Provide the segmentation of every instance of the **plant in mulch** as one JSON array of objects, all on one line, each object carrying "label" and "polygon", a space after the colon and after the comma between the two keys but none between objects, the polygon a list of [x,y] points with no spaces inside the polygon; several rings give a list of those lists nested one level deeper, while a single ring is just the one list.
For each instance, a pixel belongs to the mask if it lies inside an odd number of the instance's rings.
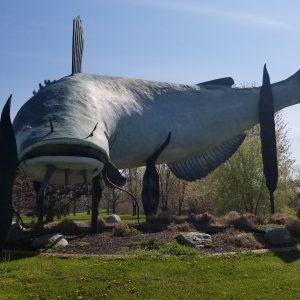
[{"label": "plant in mulch", "polygon": [[214,245],[218,245],[221,247],[231,247],[233,246],[239,248],[254,249],[258,249],[262,248],[262,245],[257,241],[252,233],[241,232],[237,230],[233,229],[227,229],[226,231],[218,233],[212,236],[213,243]]},{"label": "plant in mulch", "polygon": [[141,229],[146,232],[159,232],[165,230],[170,225],[173,220],[173,222],[175,221],[174,217],[167,213],[165,213],[155,216],[148,217],[146,222],[142,224]]},{"label": "plant in mulch", "polygon": [[[106,227],[106,223],[104,219],[101,217],[99,217],[98,220],[98,233],[100,233],[104,232]],[[89,222],[90,227],[91,226],[91,222]]]},{"label": "plant in mulch", "polygon": [[133,236],[139,234],[139,231],[136,229],[128,226],[128,224],[124,223],[118,223],[114,228],[112,234],[112,236],[119,237],[124,237]]},{"label": "plant in mulch", "polygon": [[192,228],[190,224],[186,222],[179,224],[177,224],[173,222],[169,225],[168,224],[167,230],[171,232],[188,232],[192,231]]},{"label": "plant in mulch", "polygon": [[208,225],[212,225],[216,223],[216,217],[209,213],[210,212],[205,212],[205,213],[198,215],[191,214],[189,217],[189,221],[194,224]]},{"label": "plant in mulch", "polygon": [[82,233],[82,228],[75,222],[69,219],[65,219],[60,222],[55,222],[48,224],[47,229],[52,232],[56,232],[60,233],[64,235],[77,235],[81,233]]},{"label": "plant in mulch", "polygon": [[277,213],[273,214],[270,218],[269,223],[277,224],[281,225],[285,225],[289,220],[293,218],[292,216],[286,213]]},{"label": "plant in mulch", "polygon": [[236,229],[246,231],[250,231],[254,229],[255,229],[255,225],[257,222],[256,216],[250,213],[246,213],[241,215],[238,213],[234,211],[230,211],[224,218],[224,219],[227,225],[231,225],[232,226]]},{"label": "plant in mulch", "polygon": [[132,242],[127,245],[130,249],[135,249],[152,250],[156,250],[160,249],[160,248],[162,244],[161,242],[155,239],[149,239],[149,240],[138,242]]},{"label": "plant in mulch", "polygon": [[296,219],[290,219],[286,222],[286,226],[287,230],[291,233],[291,235],[295,237],[300,238],[300,220],[295,218]]},{"label": "plant in mulch", "polygon": [[235,211],[231,211],[227,213],[224,217],[224,222],[227,224],[232,224],[232,222],[241,217],[241,214]]}]

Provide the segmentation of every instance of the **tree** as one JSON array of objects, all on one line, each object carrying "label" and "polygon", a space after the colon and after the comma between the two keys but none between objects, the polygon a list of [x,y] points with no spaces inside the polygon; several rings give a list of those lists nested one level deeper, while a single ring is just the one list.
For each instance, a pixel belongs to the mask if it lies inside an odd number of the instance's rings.
[{"label": "tree", "polygon": [[[208,176],[207,180],[202,184],[207,184],[212,187],[210,191],[216,212],[222,214],[230,210],[235,210],[243,212],[250,212],[256,214],[264,215],[270,212],[268,192],[264,181],[261,153],[261,147],[259,133],[259,126],[257,125],[247,132],[247,136],[244,142],[234,155],[230,159]],[[288,131],[287,126],[283,120],[281,114],[277,114],[275,119],[276,125],[277,146],[279,174],[278,186],[275,195],[277,210],[285,206],[294,192],[290,184],[291,171],[294,161],[291,157],[290,146],[287,136]]]}]

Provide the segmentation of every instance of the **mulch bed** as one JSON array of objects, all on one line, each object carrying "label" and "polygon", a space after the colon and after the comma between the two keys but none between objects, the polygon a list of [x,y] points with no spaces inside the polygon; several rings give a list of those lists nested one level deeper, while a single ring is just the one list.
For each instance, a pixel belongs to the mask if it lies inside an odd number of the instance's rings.
[{"label": "mulch bed", "polygon": [[141,234],[135,236],[125,237],[116,237],[112,236],[111,232],[105,232],[100,234],[92,235],[87,235],[73,239],[69,239],[69,245],[64,248],[55,248],[54,251],[58,253],[73,254],[88,254],[105,255],[118,254],[132,243],[140,243],[149,241],[153,241],[162,243],[167,242],[173,240],[176,236],[176,232],[175,234],[171,232],[167,231],[162,232]]},{"label": "mulch bed", "polygon": [[[58,253],[63,254],[90,255],[110,255],[121,254],[125,250],[139,248],[134,246],[140,243],[144,245],[148,243],[150,244],[161,244],[175,240],[179,232],[165,230],[153,233],[141,233],[137,235],[125,237],[116,237],[112,235],[112,228],[108,227],[103,233],[93,235],[89,234],[84,234],[77,236],[72,236],[66,237],[69,243],[67,247],[62,248],[52,247],[42,250],[42,252]],[[254,232],[246,232],[220,227],[219,229],[215,226],[208,226],[204,232],[208,232],[212,234],[212,244],[207,247],[201,248],[201,252],[209,254],[232,252],[260,249],[269,249],[273,247],[264,242],[264,236],[262,233]],[[22,245],[9,247],[9,249],[18,250],[32,251],[32,249],[29,242],[26,246],[23,242]]]}]

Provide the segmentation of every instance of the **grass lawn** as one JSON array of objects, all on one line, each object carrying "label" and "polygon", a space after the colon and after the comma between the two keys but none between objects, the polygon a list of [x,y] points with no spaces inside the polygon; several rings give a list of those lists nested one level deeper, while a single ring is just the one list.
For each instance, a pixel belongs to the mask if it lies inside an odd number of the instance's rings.
[{"label": "grass lawn", "polygon": [[299,299],[300,291],[300,254],[287,254],[280,258],[273,254],[255,255],[239,255],[224,257],[211,257],[195,255],[193,251],[188,255],[182,256],[176,255],[164,256],[141,253],[134,257],[126,256],[115,258],[78,258],[36,257],[13,259],[4,258],[0,265],[0,299],[286,299]]},{"label": "grass lawn", "polygon": [[[65,219],[65,218],[70,219],[74,221],[90,221],[91,217],[91,215],[89,215],[85,212],[81,212],[83,213],[76,213],[76,215],[71,214],[64,218],[64,217],[63,216],[61,220]],[[129,223],[136,223],[138,222],[137,217],[138,216],[126,215],[118,215],[121,217],[122,221]],[[32,217],[28,217],[24,215],[22,215],[23,222],[26,224],[30,224],[32,219]],[[99,213],[99,216],[103,218],[107,217],[107,213],[104,210]],[[145,215],[140,215],[140,222],[144,222],[145,220]],[[37,221],[37,217],[35,217],[35,221]],[[55,222],[56,221],[59,219],[55,218]]]}]

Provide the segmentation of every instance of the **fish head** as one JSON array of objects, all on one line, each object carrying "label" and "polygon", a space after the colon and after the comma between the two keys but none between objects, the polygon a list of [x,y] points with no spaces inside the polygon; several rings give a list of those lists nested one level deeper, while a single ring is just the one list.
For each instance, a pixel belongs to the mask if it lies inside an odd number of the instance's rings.
[{"label": "fish head", "polygon": [[98,114],[99,106],[94,100],[89,98],[90,93],[88,85],[80,84],[80,80],[76,80],[76,76],[67,76],[42,88],[21,107],[13,122],[18,150],[18,157],[21,167],[25,172],[33,181],[42,182],[46,172],[47,168],[52,167],[54,171],[50,181],[51,183],[60,184],[64,184],[66,179],[66,173],[70,184],[82,183],[84,180],[90,182],[103,168],[105,163],[109,161],[109,153],[107,137],[106,137],[104,124],[102,124]]}]

